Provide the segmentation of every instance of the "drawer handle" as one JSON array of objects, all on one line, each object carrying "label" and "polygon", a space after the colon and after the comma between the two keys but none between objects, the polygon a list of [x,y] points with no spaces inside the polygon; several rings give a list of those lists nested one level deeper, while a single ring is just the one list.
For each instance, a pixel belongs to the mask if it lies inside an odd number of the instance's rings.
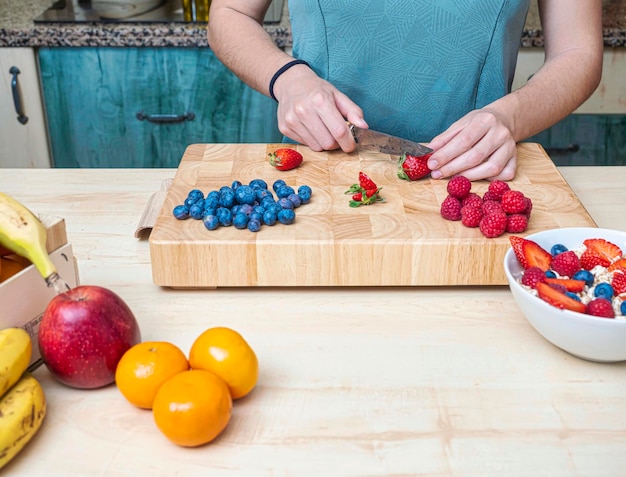
[{"label": "drawer handle", "polygon": [[26,124],[29,118],[23,113],[22,106],[22,102],[20,96],[20,90],[17,77],[20,72],[19,68],[15,66],[12,66],[9,71],[12,76],[11,86],[14,105],[17,115],[17,120],[22,124]]},{"label": "drawer handle", "polygon": [[546,148],[546,153],[547,151],[548,155],[552,155],[565,154],[578,152],[580,150],[580,146],[577,144],[571,144],[567,146],[562,148]]},{"label": "drawer handle", "polygon": [[195,119],[195,114],[192,112],[188,112],[184,114],[180,115],[170,114],[155,114],[149,115],[144,113],[141,111],[136,114],[137,119],[141,121],[146,120],[150,122],[157,123],[177,123],[187,121],[191,121]]}]

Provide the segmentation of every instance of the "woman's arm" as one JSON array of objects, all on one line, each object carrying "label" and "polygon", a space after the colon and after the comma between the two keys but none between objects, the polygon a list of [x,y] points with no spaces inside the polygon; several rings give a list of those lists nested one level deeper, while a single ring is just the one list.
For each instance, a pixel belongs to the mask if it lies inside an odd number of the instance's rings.
[{"label": "woman's arm", "polygon": [[471,112],[433,140],[430,145],[435,149],[429,164],[435,171],[433,177],[446,177],[462,173],[472,180],[485,179],[497,179],[508,180],[514,177],[516,168],[515,143],[540,132],[556,123],[571,113],[587,99],[597,87],[601,78],[603,51],[602,22],[602,0],[538,0],[545,45],[545,62],[524,86],[480,110]]}]

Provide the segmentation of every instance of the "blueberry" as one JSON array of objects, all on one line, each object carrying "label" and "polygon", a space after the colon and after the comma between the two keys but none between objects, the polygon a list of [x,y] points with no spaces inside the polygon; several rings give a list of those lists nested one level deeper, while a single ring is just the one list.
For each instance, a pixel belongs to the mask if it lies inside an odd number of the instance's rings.
[{"label": "blueberry", "polygon": [[295,212],[291,209],[283,209],[277,214],[277,218],[280,223],[288,225],[294,223],[295,219]]},{"label": "blueberry", "polygon": [[249,184],[249,186],[255,189],[268,189],[268,185],[267,184],[264,180],[260,179],[253,179]]},{"label": "blueberry", "polygon": [[268,190],[266,189],[256,188],[256,197],[257,201],[261,202],[264,198],[269,197],[273,198],[272,193]]},{"label": "blueberry", "polygon": [[579,270],[579,271],[575,273],[572,277],[572,279],[577,280],[584,280],[587,286],[590,287],[593,285],[594,281],[594,277],[592,273],[590,271],[586,270]]},{"label": "blueberry", "polygon": [[204,226],[209,230],[213,230],[217,229],[219,225],[219,221],[217,216],[215,215],[209,214],[211,215],[205,215],[203,219]]},{"label": "blueberry", "polygon": [[204,194],[201,190],[197,189],[192,189],[188,194],[187,198],[190,198],[196,201],[200,199],[204,199]]},{"label": "blueberry", "polygon": [[234,214],[233,220],[232,222],[234,227],[238,229],[243,229],[247,227],[249,220],[247,215],[241,212],[240,212],[235,215]]},{"label": "blueberry", "polygon": [[215,190],[211,191],[207,194],[206,199],[212,199],[216,201],[216,203],[219,199],[219,195],[220,196],[219,192]]},{"label": "blueberry", "polygon": [[232,214],[230,210],[230,209],[222,207],[221,207],[217,209],[216,214],[218,218],[220,225],[224,226],[228,226],[232,225]]},{"label": "blueberry", "polygon": [[204,213],[204,208],[197,204],[195,204],[190,207],[189,208],[189,216],[194,219],[202,219],[205,214]]},{"label": "blueberry", "polygon": [[294,205],[292,201],[285,197],[282,198],[278,200],[278,204],[281,208],[286,209],[293,209],[294,207]]},{"label": "blueberry", "polygon": [[219,196],[208,196],[208,197],[204,199],[204,206],[205,210],[209,208],[216,208],[219,204]]},{"label": "blueberry", "polygon": [[620,313],[624,316],[626,316],[626,300],[625,300],[621,302],[620,307]]},{"label": "blueberry", "polygon": [[183,220],[189,218],[189,209],[190,208],[185,205],[177,205],[173,210],[173,214],[176,219]]},{"label": "blueberry", "polygon": [[281,187],[287,184],[286,183],[284,180],[280,179],[278,180],[277,180],[273,183],[272,187],[275,192]]},{"label": "blueberry", "polygon": [[581,301],[580,297],[576,294],[570,291],[568,291],[564,294],[567,296],[575,300],[580,302]]},{"label": "blueberry", "polygon": [[558,243],[556,244],[555,244],[551,247],[550,252],[552,256],[555,256],[566,251],[568,251],[568,249],[565,245]]},{"label": "blueberry", "polygon": [[239,181],[238,180],[234,180],[231,185],[231,189],[234,191],[235,190],[240,186],[243,184]]},{"label": "blueberry", "polygon": [[286,198],[293,203],[293,207],[295,208],[299,207],[302,203],[302,201],[299,195],[297,194],[291,194]]},{"label": "blueberry", "polygon": [[545,272],[545,276],[548,278],[556,278],[556,274],[552,270],[548,270]]},{"label": "blueberry", "polygon": [[258,213],[262,215],[265,211],[265,207],[264,207],[261,205],[257,205],[253,207],[253,212],[254,212]]},{"label": "blueberry", "polygon": [[241,205],[240,206],[239,211],[249,217],[251,213],[252,213],[254,209],[252,205],[248,204],[243,204]]},{"label": "blueberry", "polygon": [[219,192],[220,195],[226,192],[232,191],[232,188],[230,187],[225,185],[220,187]]},{"label": "blueberry", "polygon": [[265,197],[261,200],[260,205],[262,207],[266,209],[267,209],[273,204],[275,204],[275,200],[272,195],[272,197]]},{"label": "blueberry", "polygon": [[256,200],[256,191],[251,187],[247,185],[242,185],[236,189],[235,194],[235,198],[237,203],[242,204],[247,204],[252,205]]},{"label": "blueberry", "polygon": [[607,299],[607,300],[611,301],[614,294],[614,290],[612,286],[608,283],[603,282],[597,285],[594,289],[594,296]]},{"label": "blueberry", "polygon": [[235,193],[232,189],[228,188],[228,189],[220,193],[219,201],[219,205],[223,207],[230,208],[232,207],[235,202],[235,197],[236,191]]},{"label": "blueberry", "polygon": [[252,221],[252,220],[256,220],[260,222],[262,219],[262,213],[259,213],[255,211],[253,211],[249,216],[249,220]]},{"label": "blueberry", "polygon": [[276,194],[279,199],[288,197],[291,194],[295,193],[294,189],[290,186],[286,185],[282,186],[276,190]]},{"label": "blueberry", "polygon": [[312,188],[307,185],[301,185],[298,189],[297,193],[298,193],[303,204],[305,204],[309,202],[311,198],[312,192]]},{"label": "blueberry", "polygon": [[190,207],[195,204],[198,200],[197,198],[191,197],[187,197],[184,202],[184,205],[187,205],[185,206]]},{"label": "blueberry", "polygon": [[263,217],[263,223],[271,226],[275,224],[277,220],[277,215],[275,211],[273,210],[268,210],[264,212]]},{"label": "blueberry", "polygon": [[255,219],[251,219],[248,223],[248,229],[252,232],[257,232],[259,231],[261,227],[261,223],[259,220]]}]

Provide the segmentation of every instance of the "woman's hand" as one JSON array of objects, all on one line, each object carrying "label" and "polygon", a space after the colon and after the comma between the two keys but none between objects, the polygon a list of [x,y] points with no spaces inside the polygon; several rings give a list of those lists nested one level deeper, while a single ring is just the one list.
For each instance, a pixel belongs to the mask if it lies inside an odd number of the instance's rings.
[{"label": "woman's hand", "polygon": [[332,150],[339,148],[346,152],[351,152],[356,148],[356,144],[347,124],[346,119],[357,126],[366,128],[368,124],[364,121],[362,109],[330,83],[320,78],[310,69],[305,65],[299,65],[291,68],[278,78],[274,87],[274,92],[279,102],[277,115],[279,131],[291,139],[306,145],[315,151]]},{"label": "woman's hand", "polygon": [[444,132],[434,138],[429,145],[434,151],[428,162],[428,166],[432,171],[431,176],[436,179],[451,177],[455,175],[463,175],[472,181],[484,179],[491,180],[511,180],[515,177],[517,155],[516,142],[510,130],[501,116],[495,111],[488,108],[472,111],[454,123]]}]

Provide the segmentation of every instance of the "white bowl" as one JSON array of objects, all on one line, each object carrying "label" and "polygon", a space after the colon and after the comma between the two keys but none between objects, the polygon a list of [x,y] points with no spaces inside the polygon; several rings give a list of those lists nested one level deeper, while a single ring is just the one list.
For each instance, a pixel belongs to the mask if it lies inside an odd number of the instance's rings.
[{"label": "white bowl", "polygon": [[[558,308],[551,305],[524,289],[518,281],[521,277],[523,270],[511,247],[504,256],[504,268],[510,289],[517,304],[530,324],[547,340],[568,353],[583,359],[600,362],[617,362],[626,360],[626,320],[619,320],[596,317]],[[553,229],[531,234],[525,237],[536,242],[548,251],[553,244],[560,243],[569,248],[575,248],[581,245],[586,238],[602,238],[617,245],[626,253],[626,232],[606,229],[581,227]]]}]

